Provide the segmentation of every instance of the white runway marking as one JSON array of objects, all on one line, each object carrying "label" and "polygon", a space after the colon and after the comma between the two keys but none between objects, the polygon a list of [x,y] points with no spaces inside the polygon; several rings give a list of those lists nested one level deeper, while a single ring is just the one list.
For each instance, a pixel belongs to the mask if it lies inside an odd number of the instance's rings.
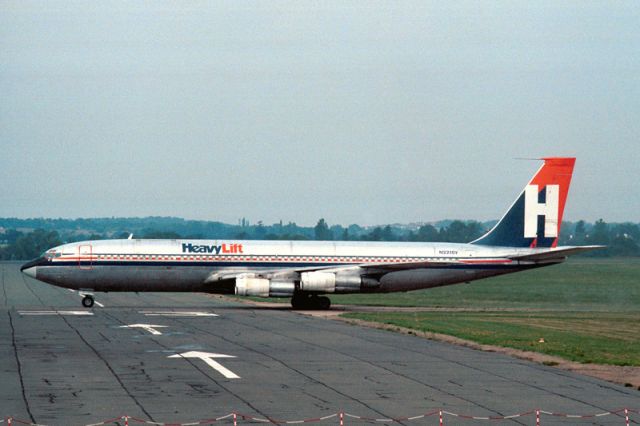
[{"label": "white runway marking", "polygon": [[200,358],[205,362],[211,367],[220,373],[225,377],[229,379],[238,379],[241,378],[231,371],[212,359],[213,358],[235,358],[235,356],[220,354],[203,352],[193,351],[183,353],[169,356],[167,358]]},{"label": "white runway marking", "polygon": [[208,312],[194,311],[138,311],[146,316],[155,316],[178,317],[218,317],[219,315],[212,313]]},{"label": "white runway marking", "polygon": [[18,311],[19,314],[25,316],[31,316],[54,315],[63,315],[84,316],[90,316],[95,315],[89,311],[76,311],[56,310],[52,310],[46,311],[42,310],[40,311]]},{"label": "white runway marking", "polygon": [[143,324],[133,324],[129,325],[121,326],[118,328],[141,328],[150,333],[154,335],[161,335],[163,334],[159,331],[155,329],[158,328],[164,328],[168,327],[163,325]]}]

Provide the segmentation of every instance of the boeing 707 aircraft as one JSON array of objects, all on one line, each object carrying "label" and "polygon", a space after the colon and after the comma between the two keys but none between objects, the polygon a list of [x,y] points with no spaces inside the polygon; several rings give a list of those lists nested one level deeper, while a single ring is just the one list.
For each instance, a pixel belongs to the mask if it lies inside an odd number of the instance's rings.
[{"label": "boeing 707 aircraft", "polygon": [[[184,240],[148,240],[140,239],[88,241],[65,244],[48,250],[40,257],[23,265],[20,270],[28,276],[57,286],[89,292],[102,291],[197,292],[264,297],[290,297],[294,309],[329,309],[331,300],[325,294],[374,293],[408,291],[458,283],[560,263],[564,261],[568,255],[594,249],[600,246],[557,246],[561,223],[576,158],[543,158],[544,163],[499,222],[485,235],[467,244],[442,243],[296,241]],[[86,307],[92,307],[95,299],[87,293],[81,303]]]}]

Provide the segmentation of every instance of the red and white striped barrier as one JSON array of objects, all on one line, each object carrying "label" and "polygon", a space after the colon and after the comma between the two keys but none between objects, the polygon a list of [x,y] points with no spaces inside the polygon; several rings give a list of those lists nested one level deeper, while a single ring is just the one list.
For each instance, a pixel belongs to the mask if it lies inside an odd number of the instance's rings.
[{"label": "red and white striped barrier", "polygon": [[[119,416],[102,422],[88,424],[84,426],[98,426],[122,423],[127,426],[131,423],[164,426],[192,426],[212,424],[225,421],[237,426],[239,421],[275,424],[291,424],[320,423],[337,418],[339,425],[343,426],[348,423],[345,419],[350,419],[373,423],[399,423],[413,421],[437,415],[440,426],[445,426],[445,416],[478,421],[495,421],[506,420],[535,415],[536,426],[543,424],[541,420],[542,415],[577,420],[587,420],[612,415],[620,417],[621,423],[624,418],[624,426],[630,426],[631,419],[630,414],[640,414],[640,409],[621,408],[617,410],[598,413],[581,415],[575,414],[558,413],[537,409],[521,413],[503,416],[476,416],[461,414],[439,409],[415,416],[391,418],[376,418],[360,416],[342,411],[321,417],[309,418],[298,420],[278,420],[271,418],[262,418],[240,413],[235,411],[223,416],[190,422],[176,423],[155,422],[126,415]],[[0,418],[0,424],[4,423],[8,426],[16,424],[31,426],[48,426],[11,417]]]},{"label": "red and white striped barrier", "polygon": [[121,416],[116,418],[107,420],[97,423],[90,424],[84,426],[100,426],[114,423],[122,420],[124,418]]},{"label": "red and white striped barrier", "polygon": [[294,424],[311,423],[315,423],[322,422],[339,416],[343,413],[336,413],[328,415],[323,417],[311,418],[300,420],[287,420],[289,421],[281,420],[277,420],[269,418],[258,418],[251,416],[237,413],[238,417],[244,420],[256,422],[278,424]]},{"label": "red and white striped barrier", "polygon": [[434,411],[419,415],[409,417],[389,418],[374,418],[359,416],[347,413],[340,413],[352,419],[356,419],[365,421],[370,422],[403,422],[416,420],[432,416],[438,414],[442,417],[442,413],[445,411],[439,410]]}]

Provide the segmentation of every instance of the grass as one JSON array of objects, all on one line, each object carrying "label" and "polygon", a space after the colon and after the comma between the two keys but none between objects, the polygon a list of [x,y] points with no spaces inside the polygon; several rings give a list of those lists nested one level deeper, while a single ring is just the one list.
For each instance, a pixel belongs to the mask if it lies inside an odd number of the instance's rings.
[{"label": "grass", "polygon": [[355,313],[345,314],[346,317],[386,323],[408,328],[451,335],[484,344],[494,345],[539,352],[560,357],[577,362],[619,365],[640,365],[640,319],[640,313],[624,313],[620,314],[579,312],[566,313],[554,312],[429,312],[391,313]]},{"label": "grass", "polygon": [[640,258],[618,259],[582,259],[571,259],[563,264],[462,284],[404,293],[349,295],[331,295],[333,304],[369,305],[374,306],[402,306],[492,309],[519,308],[547,310],[574,311],[640,312]]},{"label": "grass", "polygon": [[[444,308],[439,312],[425,312],[403,313],[397,312],[344,314],[349,317],[391,324],[418,330],[447,334],[481,343],[534,351],[585,363],[640,366],[640,269],[640,259],[583,259],[571,259],[565,264],[474,282],[470,284],[444,287],[417,292],[381,295],[331,296],[334,303],[395,306],[406,306]],[[447,311],[447,309],[473,309],[474,311]]]}]

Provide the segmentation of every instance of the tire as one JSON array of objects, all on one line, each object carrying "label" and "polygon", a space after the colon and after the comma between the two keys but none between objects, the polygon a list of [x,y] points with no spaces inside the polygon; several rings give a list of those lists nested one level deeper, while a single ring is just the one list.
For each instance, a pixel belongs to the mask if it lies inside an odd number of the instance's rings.
[{"label": "tire", "polygon": [[87,308],[89,308],[93,307],[94,303],[94,299],[92,296],[86,295],[85,295],[82,300],[82,305]]},{"label": "tire", "polygon": [[330,309],[331,303],[330,299],[327,297],[322,296],[324,297],[318,297],[317,300],[317,309],[322,310],[326,310]]},{"label": "tire", "polygon": [[313,295],[306,294],[302,293],[303,294],[294,294],[291,300],[291,304],[293,309],[300,310],[327,310],[331,307],[331,302],[328,297]]},{"label": "tire", "polygon": [[308,296],[304,295],[296,294],[295,293],[291,300],[291,304],[292,308],[297,310],[306,308],[308,304]]}]

